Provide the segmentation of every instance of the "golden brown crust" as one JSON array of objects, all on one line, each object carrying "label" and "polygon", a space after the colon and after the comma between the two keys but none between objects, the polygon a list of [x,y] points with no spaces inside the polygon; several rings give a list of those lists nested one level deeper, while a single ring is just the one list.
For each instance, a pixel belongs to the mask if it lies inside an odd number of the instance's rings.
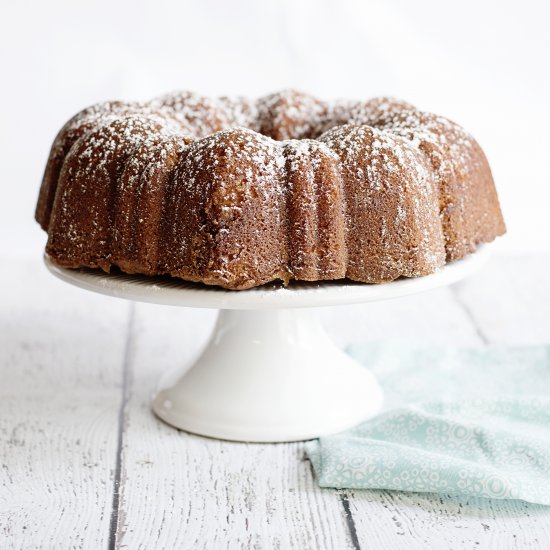
[{"label": "golden brown crust", "polygon": [[400,137],[391,135],[369,126],[346,125],[334,129],[318,138],[338,154],[342,165],[347,219],[347,226],[355,229],[348,232],[347,247],[348,256],[346,276],[351,279],[364,282],[381,282],[393,280],[401,276],[413,277],[431,273],[444,264],[444,244],[442,230],[439,220],[438,197],[435,182],[423,156]]},{"label": "golden brown crust", "polygon": [[446,118],[415,110],[405,110],[382,119],[378,124],[381,128],[395,135],[403,136],[425,155],[430,163],[438,185],[441,220],[445,237],[447,257],[448,261],[457,260],[474,251],[480,244],[492,241],[497,236],[506,231],[490,169],[485,156],[476,141],[459,126]]},{"label": "golden brown crust", "polygon": [[233,289],[250,288],[270,281],[350,279],[365,282],[380,282],[432,273],[446,262],[461,258],[505,231],[491,172],[480,146],[461,128],[445,118],[415,110],[410,104],[389,98],[376,98],[368,101],[326,103],[301,92],[286,91],[253,101],[242,98],[208,98],[184,91],[144,103],[111,102],[88,108],[71,119],[57,135],[47,165],[36,210],[36,219],[48,233],[47,252],[55,263],[67,267],[98,267],[108,271],[113,265],[129,273],[164,274]]}]

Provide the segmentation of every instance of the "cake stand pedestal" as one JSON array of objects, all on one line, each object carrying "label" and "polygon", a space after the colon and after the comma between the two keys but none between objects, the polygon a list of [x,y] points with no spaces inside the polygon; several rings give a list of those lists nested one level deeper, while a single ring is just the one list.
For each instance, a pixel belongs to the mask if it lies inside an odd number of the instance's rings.
[{"label": "cake stand pedestal", "polygon": [[45,256],[46,266],[55,276],[78,287],[120,298],[151,303],[191,307],[215,308],[220,310],[215,328],[204,350],[192,366],[182,365],[162,377],[152,402],[153,411],[168,424],[193,433],[227,440],[257,442],[278,442],[310,439],[347,429],[375,415],[381,408],[383,397],[381,388],[371,373],[348,356],[333,343],[310,308],[390,299],[439,287],[456,282],[475,271],[486,259],[488,251],[484,248],[460,261],[449,264],[434,274],[422,278],[404,279],[380,285],[368,285],[349,282],[295,283],[286,288],[276,285],[266,286],[244,291],[232,291],[179,281],[171,278],[154,278],[121,274],[108,274],[94,270],[71,270],[57,267]]}]

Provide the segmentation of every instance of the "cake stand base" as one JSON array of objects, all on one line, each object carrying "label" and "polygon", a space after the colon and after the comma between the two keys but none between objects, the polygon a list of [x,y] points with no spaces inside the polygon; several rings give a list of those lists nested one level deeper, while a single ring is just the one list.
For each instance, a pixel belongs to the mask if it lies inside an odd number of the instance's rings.
[{"label": "cake stand base", "polygon": [[382,406],[382,391],[372,374],[338,348],[328,337],[314,313],[306,309],[259,310],[221,310],[212,335],[204,351],[190,369],[182,368],[168,374],[163,378],[153,401],[153,411],[166,422],[184,430],[221,439],[256,442],[277,442],[309,439],[346,429],[376,414]]}]

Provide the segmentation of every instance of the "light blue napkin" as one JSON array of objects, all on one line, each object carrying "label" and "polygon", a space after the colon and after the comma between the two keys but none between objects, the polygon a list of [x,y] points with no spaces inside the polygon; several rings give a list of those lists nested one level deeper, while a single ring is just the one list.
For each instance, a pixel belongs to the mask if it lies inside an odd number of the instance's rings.
[{"label": "light blue napkin", "polygon": [[305,448],[322,487],[366,489],[384,489],[521,500],[550,505],[550,347],[456,349],[448,348],[422,348],[400,342],[385,342],[353,345],[349,353],[372,370],[385,390],[385,408],[378,416],[348,431],[309,442]]}]

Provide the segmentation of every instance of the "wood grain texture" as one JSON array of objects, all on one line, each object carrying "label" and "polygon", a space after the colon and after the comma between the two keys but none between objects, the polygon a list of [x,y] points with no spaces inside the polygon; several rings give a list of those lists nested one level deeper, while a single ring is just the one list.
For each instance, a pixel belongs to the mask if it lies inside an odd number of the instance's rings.
[{"label": "wood grain texture", "polygon": [[0,508],[0,548],[31,549],[104,548],[107,543],[113,488],[112,473],[115,461],[116,416],[120,398],[120,376],[127,320],[128,304],[80,292],[58,282],[37,264],[18,263],[7,266],[3,263],[0,272],[2,303],[0,310]]},{"label": "wood grain texture", "polygon": [[[77,290],[54,280],[37,264],[0,262],[0,288],[5,290],[0,311],[0,548],[330,548],[547,548],[550,537],[550,509],[525,503],[377,491],[337,491],[318,488],[301,443],[270,445],[227,443],[179,432],[158,421],[149,410],[149,397],[159,376],[167,370],[190,361],[206,339],[214,321],[214,312],[137,304],[132,318],[130,304]],[[361,339],[408,339],[462,345],[549,343],[550,339],[550,291],[542,275],[550,270],[550,257],[494,258],[484,270],[455,287],[391,301],[318,310],[323,322],[340,346]]]},{"label": "wood grain texture", "polygon": [[417,549],[434,548],[457,549],[492,548],[528,548],[539,549],[548,548],[550,520],[548,507],[531,505],[520,501],[500,501],[480,499],[462,499],[442,495],[373,491],[357,491],[350,500],[361,548],[404,548]]}]

